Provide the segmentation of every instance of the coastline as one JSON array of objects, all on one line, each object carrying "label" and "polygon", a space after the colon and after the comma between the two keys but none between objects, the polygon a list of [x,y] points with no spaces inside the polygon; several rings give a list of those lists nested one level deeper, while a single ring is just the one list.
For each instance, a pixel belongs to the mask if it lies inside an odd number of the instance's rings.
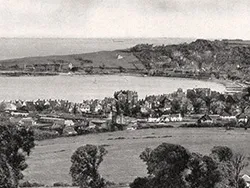
[{"label": "coastline", "polygon": [[220,84],[224,85],[226,89],[226,93],[230,93],[229,94],[242,92],[243,89],[249,86],[247,86],[247,85],[242,82],[234,81],[230,80],[218,79],[210,79],[210,81]]},{"label": "coastline", "polygon": [[128,72],[118,73],[112,72],[114,73],[97,73],[89,74],[82,72],[70,72],[66,73],[62,72],[41,72],[21,71],[0,71],[0,77],[41,77],[62,76],[66,76],[64,77],[71,76],[99,76],[110,76],[114,75],[121,76],[145,77],[152,77],[169,78],[173,78],[189,80],[195,80],[212,82],[223,85],[225,88],[225,92],[230,92],[236,88],[235,92],[240,92],[243,88],[247,87],[247,85],[243,83],[230,80],[221,79],[209,78],[186,77],[184,76],[173,76],[167,75],[169,76],[156,75],[154,76],[143,73]]}]

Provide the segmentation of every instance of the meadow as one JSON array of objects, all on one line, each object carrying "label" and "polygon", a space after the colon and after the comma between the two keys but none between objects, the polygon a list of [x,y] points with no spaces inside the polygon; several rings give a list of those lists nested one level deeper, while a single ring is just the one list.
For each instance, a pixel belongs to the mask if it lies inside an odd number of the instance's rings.
[{"label": "meadow", "polygon": [[[128,183],[132,181],[138,176],[146,176],[146,166],[139,158],[140,153],[147,147],[154,148],[163,142],[179,144],[194,152],[198,152],[204,154],[209,154],[213,146],[230,146],[234,151],[243,152],[246,156],[250,156],[250,146],[249,142],[250,130],[238,129],[226,131],[224,128],[163,128],[161,129],[153,129],[130,131],[123,131],[95,134],[72,137],[56,138],[57,139],[45,140],[36,142],[36,146],[27,161],[29,166],[24,172],[25,180],[42,183],[46,185],[52,185],[56,182],[60,182],[71,183],[71,178],[69,174],[69,169],[71,165],[70,158],[74,151],[80,146],[87,144],[104,145],[108,151],[108,153],[105,157],[103,162],[100,167],[100,173],[108,180],[117,183]],[[250,166],[245,169],[244,173],[250,174]]]}]

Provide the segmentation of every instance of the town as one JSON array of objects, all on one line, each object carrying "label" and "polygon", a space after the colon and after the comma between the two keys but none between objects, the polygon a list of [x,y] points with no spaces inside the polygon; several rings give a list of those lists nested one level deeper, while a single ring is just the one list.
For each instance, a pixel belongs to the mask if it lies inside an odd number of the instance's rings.
[{"label": "town", "polygon": [[8,101],[4,101],[0,103],[1,116],[9,119],[11,123],[16,124],[22,127],[32,127],[35,131],[36,139],[42,139],[53,138],[61,136],[72,136],[91,133],[96,133],[109,131],[142,129],[151,128],[184,127],[224,127],[228,129],[235,127],[243,127],[247,129],[249,125],[250,110],[249,106],[250,100],[250,88],[245,88],[242,92],[228,93],[223,94],[212,90],[208,88],[197,88],[193,89],[189,89],[185,92],[181,89],[169,94],[155,95],[151,95],[147,96],[143,99],[139,99],[137,91],[122,90],[115,92],[113,97],[107,97],[101,100],[97,99],[88,100],[84,100],[80,103],[75,103],[65,100],[44,100],[39,99],[34,101],[24,101],[18,100]]}]

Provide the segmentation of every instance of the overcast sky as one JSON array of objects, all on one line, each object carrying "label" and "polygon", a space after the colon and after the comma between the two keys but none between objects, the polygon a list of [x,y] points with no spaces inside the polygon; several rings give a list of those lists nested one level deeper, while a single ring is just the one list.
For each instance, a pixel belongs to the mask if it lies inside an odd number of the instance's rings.
[{"label": "overcast sky", "polygon": [[206,38],[235,38],[250,39],[250,0],[0,0],[0,37],[96,37],[183,37]]}]

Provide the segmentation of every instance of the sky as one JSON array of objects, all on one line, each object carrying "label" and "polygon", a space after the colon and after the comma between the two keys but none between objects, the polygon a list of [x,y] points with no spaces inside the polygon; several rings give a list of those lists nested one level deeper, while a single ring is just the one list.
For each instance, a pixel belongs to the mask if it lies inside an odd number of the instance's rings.
[{"label": "sky", "polygon": [[168,37],[213,38],[218,39],[225,38],[250,39],[250,0],[0,0],[0,37],[55,37],[62,38],[66,37],[73,38],[103,38],[107,37],[111,38],[128,37]]}]

